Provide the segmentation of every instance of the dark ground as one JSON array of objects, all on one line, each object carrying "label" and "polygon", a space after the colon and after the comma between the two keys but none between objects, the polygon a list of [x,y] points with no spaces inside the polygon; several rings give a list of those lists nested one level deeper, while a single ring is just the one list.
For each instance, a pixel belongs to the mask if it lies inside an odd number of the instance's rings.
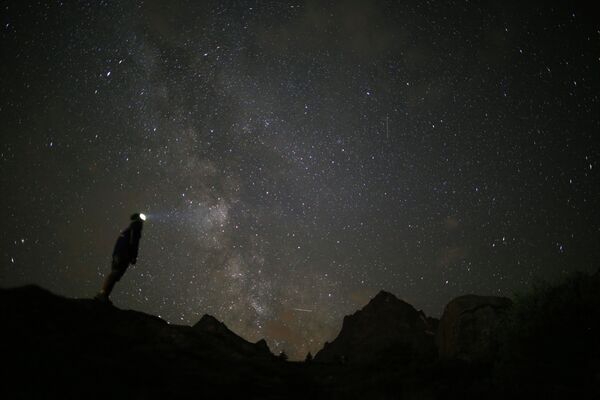
[{"label": "dark ground", "polygon": [[[0,314],[3,324],[0,346],[4,370],[0,394],[2,398],[120,398],[137,399],[160,398],[241,398],[413,399],[592,398],[599,394],[598,345],[593,337],[598,331],[598,321],[590,323],[598,314],[598,276],[576,278],[557,288],[542,288],[532,295],[517,300],[516,311],[505,325],[503,352],[495,363],[477,366],[463,362],[435,360],[417,365],[402,365],[384,361],[367,365],[347,365],[282,361],[257,344],[249,343],[229,332],[210,331],[206,328],[170,325],[156,317],[134,311],[127,311],[86,299],[66,299],[34,286],[0,290]],[[554,326],[569,318],[577,320],[545,334],[569,343],[553,342],[553,354],[538,346],[519,347],[538,336],[547,329],[546,322]],[[526,312],[535,312],[538,318],[532,320]],[[556,316],[557,321],[548,322],[550,314]],[[542,347],[547,339],[538,341]]]}]

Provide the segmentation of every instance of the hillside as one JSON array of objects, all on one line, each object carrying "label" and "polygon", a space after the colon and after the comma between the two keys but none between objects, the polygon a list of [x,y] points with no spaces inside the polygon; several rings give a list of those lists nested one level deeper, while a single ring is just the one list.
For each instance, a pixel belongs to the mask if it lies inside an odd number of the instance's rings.
[{"label": "hillside", "polygon": [[13,397],[37,398],[41,395],[53,397],[79,398],[86,397],[169,398],[195,394],[201,394],[210,398],[243,393],[248,397],[262,397],[267,392],[275,398],[288,392],[295,382],[280,367],[281,362],[272,355],[263,340],[256,344],[250,343],[236,335],[211,316],[204,316],[194,327],[171,325],[157,317],[130,310],[123,310],[88,299],[69,299],[55,295],[36,286],[0,290],[0,312],[4,328],[0,349],[7,369],[7,378],[1,390]]},{"label": "hillside", "polygon": [[0,290],[0,317],[3,323],[0,351],[3,357],[3,379],[0,391],[1,398],[209,398],[280,399],[289,398],[358,399],[373,398],[386,399],[409,398],[414,399],[599,398],[600,387],[600,276],[575,275],[559,285],[541,287],[512,301],[506,298],[470,295],[454,298],[446,307],[440,321],[430,318],[390,293],[382,291],[360,310],[345,318],[339,335],[308,363],[286,362],[271,354],[265,341],[251,343],[238,336],[214,317],[205,314],[193,327],[171,325],[157,317],[130,310],[123,310],[88,299],[67,299],[35,286]]}]

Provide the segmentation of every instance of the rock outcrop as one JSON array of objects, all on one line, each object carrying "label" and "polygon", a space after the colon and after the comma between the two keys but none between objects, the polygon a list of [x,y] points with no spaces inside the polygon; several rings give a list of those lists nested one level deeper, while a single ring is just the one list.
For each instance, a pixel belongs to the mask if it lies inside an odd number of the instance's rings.
[{"label": "rock outcrop", "polygon": [[466,361],[481,362],[490,361],[496,350],[496,332],[503,318],[512,306],[512,301],[504,297],[466,295],[454,299],[446,306],[440,321],[436,337],[436,343],[440,358],[451,359],[458,359]]},{"label": "rock outcrop", "polygon": [[3,326],[0,345],[4,368],[2,388],[0,394],[2,398],[174,398],[197,396],[201,393],[203,398],[260,398],[266,386],[283,398],[289,395],[287,377],[280,372],[282,363],[272,355],[264,341],[253,344],[238,336],[213,317],[205,316],[193,327],[169,324],[160,318],[132,310],[124,310],[89,299],[69,299],[55,295],[35,285],[11,289],[0,289],[0,316]]},{"label": "rock outcrop", "polygon": [[273,355],[270,351],[266,342],[263,338],[256,343],[252,343],[247,341],[228,329],[226,325],[211,315],[205,314],[192,328],[193,331],[197,333],[201,332],[208,333],[217,338],[220,339],[223,345],[242,355],[250,357],[273,357]]},{"label": "rock outcrop", "polygon": [[336,339],[330,343],[326,343],[323,349],[316,354],[314,361],[319,362],[361,364],[379,362],[396,362],[404,365],[419,361],[430,360],[434,358],[436,352],[434,342],[435,320],[426,317],[422,311],[418,311],[411,305],[399,299],[389,292],[381,291],[362,309],[351,315],[344,318],[342,328]]},{"label": "rock outcrop", "polygon": [[[600,398],[598,326],[600,305],[600,277],[578,275],[561,284],[537,289],[514,305],[504,297],[462,296],[449,303],[440,322],[427,316],[389,293],[381,292],[362,309],[345,318],[340,336],[318,353],[312,362],[284,362],[285,357],[272,356],[264,339],[252,344],[238,336],[214,317],[205,315],[194,327],[171,325],[157,317],[130,310],[123,310],[88,299],[68,299],[34,286],[0,290],[0,352],[3,364],[0,398],[118,398],[141,399],[188,398],[218,399],[229,398],[258,399],[372,399],[411,398],[415,399]],[[495,334],[505,314],[509,317],[498,338]],[[437,359],[434,337],[438,323],[437,341],[442,359]],[[503,342],[495,355],[496,340]]]}]

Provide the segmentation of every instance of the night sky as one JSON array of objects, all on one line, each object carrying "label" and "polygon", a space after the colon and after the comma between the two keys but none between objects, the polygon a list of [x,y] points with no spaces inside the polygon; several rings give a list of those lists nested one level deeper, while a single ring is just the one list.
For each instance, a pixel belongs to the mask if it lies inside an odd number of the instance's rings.
[{"label": "night sky", "polygon": [[573,271],[596,271],[600,261],[600,23],[595,12],[565,2],[429,1],[40,1],[0,1],[0,215],[0,287],[34,283],[66,296],[94,297],[109,270],[113,244],[134,211],[147,213],[137,264],[129,269],[111,296],[116,306],[144,311],[178,324],[193,324],[207,312],[251,342],[264,337],[274,352],[284,350],[295,360],[319,349],[339,332],[343,316],[363,307],[379,290],[385,289],[435,317],[452,297],[468,293],[509,296],[542,280],[554,281]]}]

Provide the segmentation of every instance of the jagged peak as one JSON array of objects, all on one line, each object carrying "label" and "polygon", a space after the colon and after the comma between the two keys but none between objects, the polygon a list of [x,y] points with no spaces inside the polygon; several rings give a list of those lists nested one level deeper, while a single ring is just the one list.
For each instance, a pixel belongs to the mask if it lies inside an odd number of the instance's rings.
[{"label": "jagged peak", "polygon": [[371,302],[376,301],[382,301],[399,300],[395,295],[390,292],[384,291],[386,290],[382,290],[377,293],[377,294],[371,301]]},{"label": "jagged peak", "polygon": [[384,290],[380,290],[362,309],[357,310],[354,314],[344,316],[342,324],[342,330],[354,321],[367,317],[369,318],[373,315],[383,315],[382,314],[390,316],[395,314],[387,314],[390,308],[397,311],[404,310],[401,312],[412,312],[417,313],[417,310],[413,306],[397,297],[393,294]]},{"label": "jagged peak", "polygon": [[204,314],[198,322],[199,323],[222,323],[217,318],[209,314]]},{"label": "jagged peak", "polygon": [[266,350],[270,353],[270,348],[269,348],[267,343],[265,339],[264,338],[259,340],[258,340],[255,344],[258,348]]},{"label": "jagged peak", "polygon": [[201,318],[193,327],[195,329],[199,329],[207,331],[225,331],[223,330],[229,331],[226,325],[213,316],[208,314],[204,314]]},{"label": "jagged peak", "polygon": [[353,314],[344,317],[341,330],[337,337],[330,343],[325,343],[323,349],[316,354],[315,360],[328,362],[329,361],[354,359],[366,361],[376,359],[375,354],[384,354],[387,347],[400,343],[405,347],[409,347],[420,357],[430,357],[435,352],[435,348],[429,322],[425,314],[416,310],[413,306],[389,292],[381,289],[364,307]]},{"label": "jagged peak", "polygon": [[269,347],[265,339],[261,339],[254,343],[248,341],[231,330],[226,325],[226,324],[220,321],[215,317],[208,314],[204,314],[201,319],[191,328],[198,332],[202,332],[217,336],[225,340],[229,343],[236,343],[240,346],[248,346],[252,347],[256,350],[265,355],[272,355]]},{"label": "jagged peak", "polygon": [[369,302],[363,309],[370,309],[374,307],[379,307],[386,304],[389,304],[397,306],[407,306],[413,308],[413,306],[389,292],[382,290],[376,294],[376,296],[372,298]]}]

